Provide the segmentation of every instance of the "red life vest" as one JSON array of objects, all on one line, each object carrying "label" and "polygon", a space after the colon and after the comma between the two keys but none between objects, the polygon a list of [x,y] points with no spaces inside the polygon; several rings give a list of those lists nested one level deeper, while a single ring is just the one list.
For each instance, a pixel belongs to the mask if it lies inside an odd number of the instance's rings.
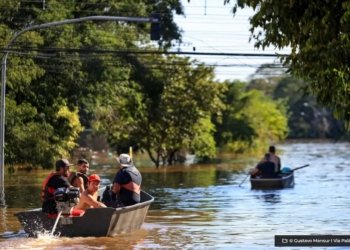
[{"label": "red life vest", "polygon": [[49,180],[57,173],[53,172],[49,174],[45,179],[42,184],[41,197],[42,201],[46,200],[45,199],[46,193],[47,192],[53,195],[55,191],[55,189],[54,188],[50,188],[50,186],[48,189],[47,185],[49,181]]}]

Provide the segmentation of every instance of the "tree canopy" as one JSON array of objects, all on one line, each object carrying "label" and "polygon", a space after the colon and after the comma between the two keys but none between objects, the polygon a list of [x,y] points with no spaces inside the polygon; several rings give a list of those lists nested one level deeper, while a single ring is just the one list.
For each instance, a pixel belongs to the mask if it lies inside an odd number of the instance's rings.
[{"label": "tree canopy", "polygon": [[308,95],[302,90],[306,83],[301,79],[299,79],[288,76],[283,77],[279,76],[260,79],[256,78],[250,81],[247,88],[259,90],[274,100],[283,100],[286,106],[288,117],[288,125],[289,129],[288,138],[331,138],[335,139],[346,138],[346,132],[344,128],[344,121],[335,119],[330,109],[325,107],[317,102],[315,97],[309,93]]},{"label": "tree canopy", "polygon": [[215,126],[217,126],[216,139],[218,146],[226,148],[236,153],[249,152],[256,152],[262,149],[266,149],[268,145],[285,139],[288,133],[286,110],[284,103],[280,101],[274,101],[262,92],[257,90],[246,90],[246,84],[238,81],[223,83],[227,86],[227,90],[223,98],[223,102],[226,106],[223,112],[222,121]]},{"label": "tree canopy", "polygon": [[[290,72],[295,76],[303,78],[307,83],[304,89],[309,92],[314,93],[319,101],[333,108],[338,116],[350,121],[350,76],[349,59],[350,37],[349,27],[350,17],[350,3],[346,1],[342,1],[338,0],[334,1],[309,1],[293,0],[288,2],[275,0],[268,1],[258,0],[238,0],[234,6],[233,11],[235,14],[239,8],[250,7],[256,11],[250,20],[252,37],[255,41],[255,46],[263,49],[268,46],[273,46],[279,49],[287,48],[291,48],[291,54],[282,58],[283,63],[289,67]],[[231,0],[224,0],[225,4]]]},{"label": "tree canopy", "polygon": [[[90,21],[72,25],[65,25],[23,33],[16,41],[11,48],[8,60],[6,104],[7,108],[5,139],[5,163],[13,165],[40,165],[51,168],[57,157],[68,157],[77,146],[77,140],[81,131],[85,129],[104,135],[113,149],[117,149],[119,153],[132,145],[135,149],[146,151],[156,165],[174,163],[180,151],[191,152],[202,158],[215,157],[216,146],[245,142],[245,149],[264,144],[270,140],[279,140],[285,137],[286,131],[283,105],[266,98],[258,91],[245,91],[240,85],[222,84],[214,81],[214,69],[185,57],[161,55],[161,52],[169,49],[173,40],[181,40],[181,31],[174,22],[174,14],[184,14],[180,0],[168,0],[160,1],[152,0],[132,1],[128,0],[68,1],[49,0],[45,1],[7,0],[0,0],[0,28],[1,48],[5,49],[14,33],[28,26],[69,19],[95,15],[147,17],[157,12],[161,17],[160,41],[156,43],[150,41],[149,23],[109,22],[96,22]],[[221,132],[229,136],[215,136]],[[264,111],[259,111],[259,106],[263,107]],[[225,138],[221,142],[214,139]],[[222,121],[224,129],[219,127]]]},{"label": "tree canopy", "polygon": [[[133,84],[130,80],[130,75],[132,71],[132,63],[122,54],[106,53],[102,54],[98,51],[104,50],[121,51],[142,49],[145,45],[150,46],[149,29],[150,23],[100,22],[84,22],[84,23],[65,25],[27,32],[21,35],[12,46],[14,53],[10,52],[7,63],[7,109],[5,139],[5,163],[10,164],[32,164],[50,167],[57,157],[68,157],[72,149],[77,146],[76,140],[84,127],[89,129],[96,116],[96,106],[101,104],[105,105],[116,99],[126,85]],[[20,31],[29,26],[56,21],[95,15],[123,16],[134,17],[148,17],[153,13],[159,13],[162,20],[160,47],[165,48],[170,46],[172,40],[181,38],[180,31],[173,19],[175,14],[183,14],[182,6],[180,1],[167,0],[160,3],[154,0],[134,1],[60,1],[52,0],[44,1],[0,0],[0,29],[1,47],[5,48],[15,32]]]},{"label": "tree canopy", "polygon": [[[108,109],[104,108],[94,127],[103,131],[108,131],[109,138],[113,145],[134,145],[145,150],[156,165],[173,163],[177,153],[181,150],[192,150],[200,156],[214,157],[215,153],[215,143],[213,137],[213,126],[210,120],[211,114],[220,111],[221,106],[220,95],[223,86],[214,82],[213,69],[203,65],[193,66],[188,59],[169,56],[156,55],[140,59],[132,77],[138,84],[132,88],[126,87],[124,92],[118,96],[120,105],[111,105]],[[151,61],[156,61],[159,65],[154,68],[149,66]]]}]

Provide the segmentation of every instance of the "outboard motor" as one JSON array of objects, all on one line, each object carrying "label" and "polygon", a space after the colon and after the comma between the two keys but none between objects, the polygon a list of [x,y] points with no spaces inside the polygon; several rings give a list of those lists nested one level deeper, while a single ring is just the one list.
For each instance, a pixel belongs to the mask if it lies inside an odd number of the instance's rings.
[{"label": "outboard motor", "polygon": [[66,187],[64,188],[59,188],[55,191],[54,196],[54,198],[56,202],[56,207],[59,213],[62,212],[62,215],[64,215],[61,219],[61,224],[71,224],[72,222],[71,218],[69,218],[69,216],[73,207],[78,204],[80,195],[79,188],[73,187]]}]

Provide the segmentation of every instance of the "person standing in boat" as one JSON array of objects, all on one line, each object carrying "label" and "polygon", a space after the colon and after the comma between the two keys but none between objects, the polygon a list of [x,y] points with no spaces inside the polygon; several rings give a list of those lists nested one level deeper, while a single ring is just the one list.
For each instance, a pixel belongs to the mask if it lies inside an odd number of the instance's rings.
[{"label": "person standing in boat", "polygon": [[280,158],[276,155],[276,150],[275,146],[271,145],[269,148],[269,152],[271,161],[275,164],[275,173],[280,173],[281,169],[281,162]]},{"label": "person standing in boat", "polygon": [[88,177],[88,185],[87,189],[82,192],[80,198],[79,203],[73,208],[76,210],[85,210],[89,208],[93,208],[106,207],[106,205],[101,202],[97,201],[98,195],[98,190],[100,186],[100,182],[101,182],[100,178],[97,174],[93,174]]},{"label": "person standing in boat", "polygon": [[77,172],[71,172],[68,178],[68,179],[72,186],[79,188],[79,190],[81,194],[87,189],[88,185],[88,178],[87,174],[89,169],[89,163],[87,160],[83,159],[79,159],[77,163]]},{"label": "person standing in boat", "polygon": [[140,202],[140,197],[142,177],[140,172],[134,165],[131,158],[128,154],[121,154],[118,159],[119,163],[121,167],[118,172],[117,172],[113,182],[112,193],[112,197],[117,196],[117,202],[118,202],[125,206],[135,204]]},{"label": "person standing in boat", "polygon": [[55,165],[56,171],[47,176],[42,185],[42,190],[41,195],[43,202],[42,206],[42,210],[44,213],[53,214],[57,214],[58,212],[56,207],[56,203],[54,199],[54,194],[55,192],[58,188],[71,187],[71,185],[68,180],[67,178],[69,174],[69,168],[71,165],[67,159],[61,159],[56,161]]},{"label": "person standing in boat", "polygon": [[276,172],[275,171],[275,165],[271,158],[271,157],[270,153],[266,153],[264,158],[250,173],[252,177],[256,177],[258,176],[262,178],[277,178],[278,176]]}]

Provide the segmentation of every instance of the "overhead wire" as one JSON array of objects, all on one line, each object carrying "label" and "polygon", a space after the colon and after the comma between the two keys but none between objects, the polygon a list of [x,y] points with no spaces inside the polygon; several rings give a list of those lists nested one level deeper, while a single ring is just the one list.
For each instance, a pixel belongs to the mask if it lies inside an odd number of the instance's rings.
[{"label": "overhead wire", "polygon": [[[246,67],[253,68],[260,64],[256,63],[245,63],[241,61],[238,63],[229,63],[225,64],[220,62],[230,58],[235,58],[235,60],[242,60],[245,58],[249,58],[249,60],[256,60],[259,58],[275,57],[278,55],[268,55],[270,52],[253,55],[253,53],[247,53],[243,52],[239,53],[222,52],[223,49],[228,50],[235,49],[239,51],[244,51],[243,47],[232,44],[233,37],[237,41],[247,36],[239,31],[232,34],[223,30],[217,29],[214,31],[206,31],[207,39],[210,37],[217,37],[213,34],[225,34],[225,39],[221,39],[223,46],[216,45],[214,46],[207,44],[207,47],[195,45],[191,45],[185,46],[185,42],[179,47],[174,46],[173,50],[167,53],[182,56],[195,56],[205,60],[209,59],[212,60],[216,60],[216,63],[207,63],[208,66],[223,67],[227,68],[230,67]],[[223,17],[223,15],[218,15],[208,12],[204,18],[203,14],[187,13],[185,18],[182,19],[188,24],[195,24],[193,25],[201,24],[205,26],[207,24],[212,24],[216,25],[220,28],[221,24],[227,23],[227,18]],[[77,10],[76,13],[85,14],[109,14],[104,10],[99,11],[93,10],[94,11],[87,10]],[[235,16],[234,18],[232,13],[230,13],[233,19],[239,24],[244,24],[244,21],[250,16]],[[95,53],[100,54],[109,53],[114,55],[128,52],[119,52],[115,51],[105,52],[101,50],[95,50],[90,53]],[[202,9],[204,5],[192,5],[188,6],[185,6],[185,10],[191,10]],[[213,5],[207,5],[209,9],[221,10],[225,9],[228,10],[233,7],[224,6],[220,7],[216,7]],[[86,5],[97,7],[105,7],[106,3],[83,3]],[[184,33],[188,32],[201,34],[203,31],[189,29]],[[29,0],[21,2],[34,3],[40,3],[42,0]],[[195,46],[197,52],[185,51],[183,51],[193,49]],[[215,17],[215,22],[212,18],[209,22],[207,17]],[[32,9],[24,9],[27,7],[20,7],[21,10],[34,10]],[[72,3],[69,1],[60,1],[60,3]],[[48,3],[45,9],[50,9],[51,7]],[[74,51],[81,53],[88,53],[85,51]],[[149,52],[142,52],[137,54],[140,55]],[[121,14],[125,13],[125,14],[130,12],[120,12]],[[68,50],[60,52],[65,52],[69,53]],[[199,47],[202,52],[198,52]],[[212,58],[217,57],[217,60]],[[26,21],[26,18],[22,19]],[[107,35],[102,37],[108,37]],[[214,50],[217,52],[212,52]]]}]

